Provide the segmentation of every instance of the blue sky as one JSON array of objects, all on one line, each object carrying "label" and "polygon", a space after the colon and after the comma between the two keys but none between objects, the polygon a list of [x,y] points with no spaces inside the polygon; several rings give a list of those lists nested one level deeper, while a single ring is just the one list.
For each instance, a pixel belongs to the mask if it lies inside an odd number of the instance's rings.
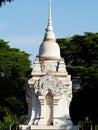
[{"label": "blue sky", "polygon": [[[39,46],[41,43],[43,39],[45,31],[46,26],[47,28],[48,14],[48,1],[50,0],[13,0],[15,1],[11,3],[7,3],[0,8],[0,39],[4,39],[5,41],[9,41],[9,45],[12,47],[18,48],[23,51],[28,52],[26,53],[32,54],[31,59],[32,61],[38,53]],[[94,32],[94,33],[98,32],[98,0],[52,0],[52,10],[53,26],[56,37],[57,38],[61,38],[68,37],[72,36],[76,34],[82,34],[85,32]]]}]

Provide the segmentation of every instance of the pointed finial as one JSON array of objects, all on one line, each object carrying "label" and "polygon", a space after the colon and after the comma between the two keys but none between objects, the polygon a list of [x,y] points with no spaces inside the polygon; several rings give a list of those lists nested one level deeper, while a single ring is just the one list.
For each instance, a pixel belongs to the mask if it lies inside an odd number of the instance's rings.
[{"label": "pointed finial", "polygon": [[51,21],[51,0],[49,0],[49,18]]},{"label": "pointed finial", "polygon": [[44,42],[46,40],[52,40],[56,41],[54,31],[53,33],[52,20],[52,13],[51,0],[49,0],[49,14],[48,18],[49,16],[48,20],[48,24],[44,38]]}]

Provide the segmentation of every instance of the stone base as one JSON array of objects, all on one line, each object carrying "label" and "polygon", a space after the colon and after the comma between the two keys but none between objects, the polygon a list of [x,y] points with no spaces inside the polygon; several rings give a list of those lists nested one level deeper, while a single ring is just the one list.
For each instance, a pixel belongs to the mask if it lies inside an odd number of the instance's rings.
[{"label": "stone base", "polygon": [[54,125],[56,126],[53,125],[49,126],[45,126],[41,125],[43,126],[39,125],[30,125],[32,126],[24,125],[20,125],[19,128],[19,130],[78,130],[76,126],[68,126],[64,125],[58,126]]}]

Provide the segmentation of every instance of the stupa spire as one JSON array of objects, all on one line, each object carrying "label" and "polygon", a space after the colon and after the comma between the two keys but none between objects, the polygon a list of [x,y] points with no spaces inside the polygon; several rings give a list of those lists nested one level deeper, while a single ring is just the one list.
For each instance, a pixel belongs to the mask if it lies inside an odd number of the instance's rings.
[{"label": "stupa spire", "polygon": [[49,17],[48,15],[49,19],[48,17],[48,23],[46,31],[44,38],[44,40],[55,40],[55,35],[53,31],[52,20],[52,9],[51,4],[52,6],[52,2],[53,1],[49,0]]},{"label": "stupa spire", "polygon": [[52,20],[51,10],[52,12],[51,7],[51,3],[52,5],[51,0],[49,2],[49,20]]},{"label": "stupa spire", "polygon": [[44,37],[42,44],[40,45],[39,52],[39,56],[42,57],[54,59],[60,59],[60,50],[59,46],[56,41],[55,35],[53,30],[52,21],[52,0],[49,0],[49,10],[48,23]]}]

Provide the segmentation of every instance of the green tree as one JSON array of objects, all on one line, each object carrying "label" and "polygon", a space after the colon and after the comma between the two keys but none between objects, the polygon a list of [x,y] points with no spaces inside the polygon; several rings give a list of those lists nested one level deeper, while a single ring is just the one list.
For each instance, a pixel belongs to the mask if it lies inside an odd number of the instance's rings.
[{"label": "green tree", "polygon": [[97,87],[98,83],[98,51],[98,33],[86,33],[83,35],[75,35],[72,37],[64,39],[57,39],[58,44],[59,43],[61,50],[61,51],[62,58],[63,56],[67,65],[67,68],[69,72],[72,76],[72,78],[78,77],[80,81],[81,87]]},{"label": "green tree", "polygon": [[30,70],[30,63],[29,57],[30,55],[15,48],[9,48],[11,47],[7,44],[9,43],[2,40],[0,40],[0,121],[3,122],[8,122],[9,125],[10,120],[12,123],[13,117],[12,119],[13,115],[16,115],[18,120],[21,116],[26,114],[27,110],[27,107],[25,99],[25,91],[26,87],[27,75],[29,74]]},{"label": "green tree", "polygon": [[[87,117],[92,121],[93,125],[94,126],[94,124],[98,124],[98,98],[97,94],[98,90],[98,33],[85,32],[84,35],[75,35],[69,38],[60,39],[56,39],[59,44],[61,49],[61,54],[63,58],[64,56],[65,62],[66,62],[68,71],[72,76],[73,83],[75,82],[74,86],[78,85],[79,87],[80,85],[81,90],[76,92],[73,96],[70,109],[71,115],[72,120],[74,124],[76,124],[80,121],[83,121]],[[93,130],[94,128],[93,126]]]},{"label": "green tree", "polygon": [[12,2],[14,0],[0,0],[0,5],[1,7],[3,3],[4,4],[7,2]]}]

